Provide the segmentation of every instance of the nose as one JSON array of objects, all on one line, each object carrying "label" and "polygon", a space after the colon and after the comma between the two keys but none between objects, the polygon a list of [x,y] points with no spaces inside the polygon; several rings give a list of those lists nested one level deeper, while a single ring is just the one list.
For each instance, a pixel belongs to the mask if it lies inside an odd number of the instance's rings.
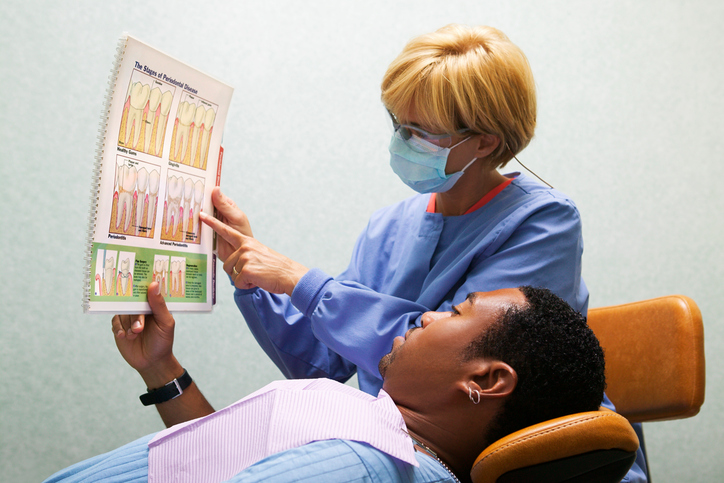
[{"label": "nose", "polygon": [[431,311],[429,312],[425,312],[421,317],[421,323],[423,328],[438,320],[449,316],[451,312],[435,312]]}]

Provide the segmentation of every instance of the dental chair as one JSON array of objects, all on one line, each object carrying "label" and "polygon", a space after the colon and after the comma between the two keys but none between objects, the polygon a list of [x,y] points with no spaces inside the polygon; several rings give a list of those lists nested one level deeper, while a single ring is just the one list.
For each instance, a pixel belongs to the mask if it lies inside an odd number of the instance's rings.
[{"label": "dental chair", "polygon": [[556,482],[618,482],[625,476],[635,459],[640,440],[630,423],[659,421],[692,417],[697,414],[704,401],[705,383],[704,339],[701,313],[693,300],[685,296],[675,295],[643,301],[588,310],[588,322],[604,349],[606,365],[607,394],[616,407],[617,413],[602,408],[596,411],[575,414],[537,424],[507,436],[488,447],[475,461],[471,473],[473,483]]}]

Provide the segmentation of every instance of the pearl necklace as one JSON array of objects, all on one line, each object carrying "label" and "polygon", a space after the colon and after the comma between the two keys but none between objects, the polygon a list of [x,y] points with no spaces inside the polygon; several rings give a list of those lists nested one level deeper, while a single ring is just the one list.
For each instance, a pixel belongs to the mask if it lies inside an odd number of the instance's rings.
[{"label": "pearl necklace", "polygon": [[419,446],[423,448],[441,464],[444,468],[452,477],[456,483],[460,483],[460,481],[447,465],[439,458],[437,454],[426,445],[418,440],[408,433],[414,444]]}]

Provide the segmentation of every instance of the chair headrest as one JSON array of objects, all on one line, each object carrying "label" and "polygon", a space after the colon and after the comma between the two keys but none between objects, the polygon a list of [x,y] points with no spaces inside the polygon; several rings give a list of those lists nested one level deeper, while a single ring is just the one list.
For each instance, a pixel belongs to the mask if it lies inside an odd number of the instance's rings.
[{"label": "chair headrest", "polygon": [[634,462],[639,443],[636,434],[627,419],[609,410],[602,408],[597,411],[579,413],[543,422],[511,434],[489,446],[476,460],[471,471],[473,483],[513,482],[518,481],[554,482],[561,481],[590,481],[595,482],[620,481]]},{"label": "chair headrest", "polygon": [[700,310],[693,300],[683,295],[674,295],[620,305],[590,309],[588,313],[588,323],[604,349],[606,364],[607,395],[616,407],[616,411],[633,422],[641,422],[685,418],[696,415],[704,402],[705,390],[705,364],[703,322]]}]

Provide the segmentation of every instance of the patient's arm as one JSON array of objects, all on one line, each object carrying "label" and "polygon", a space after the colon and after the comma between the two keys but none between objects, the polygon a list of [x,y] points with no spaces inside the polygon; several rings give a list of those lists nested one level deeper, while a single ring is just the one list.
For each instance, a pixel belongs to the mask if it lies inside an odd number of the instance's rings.
[{"label": "patient's arm", "polygon": [[[173,354],[173,343],[175,322],[158,290],[158,284],[154,282],[149,285],[148,299],[153,315],[115,315],[112,320],[112,328],[119,351],[128,364],[138,371],[149,389],[156,389],[181,376],[184,370]],[[201,393],[196,384],[192,382],[179,397],[156,405],[162,419],[166,427],[213,413],[214,409]]]}]

